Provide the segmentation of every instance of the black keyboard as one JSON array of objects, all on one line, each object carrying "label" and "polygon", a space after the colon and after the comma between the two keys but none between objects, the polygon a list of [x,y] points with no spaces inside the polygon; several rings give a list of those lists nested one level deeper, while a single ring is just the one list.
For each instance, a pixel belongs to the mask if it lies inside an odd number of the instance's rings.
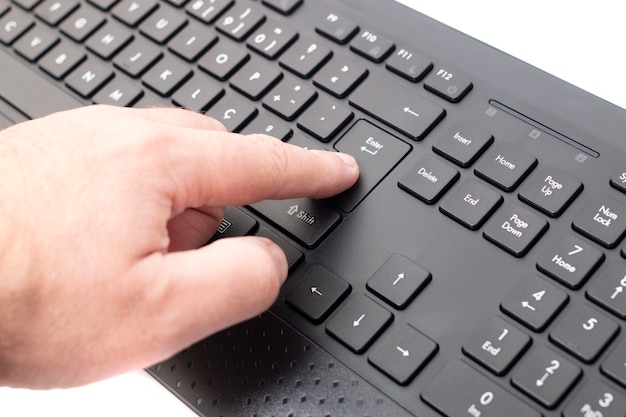
[{"label": "black keyboard", "polygon": [[412,416],[625,416],[626,404],[626,339],[621,332],[626,320],[626,169],[626,112],[394,2],[373,0],[0,0],[0,126],[95,102],[124,106],[179,106],[202,112],[221,121],[231,132],[266,133],[302,147],[347,152],[358,158],[362,175],[354,188],[327,200],[298,199],[261,202],[244,207],[229,207],[214,239],[253,234],[269,237],[283,248],[289,260],[290,276],[273,308],[261,316],[206,339],[147,371],[199,414],[207,416]]}]

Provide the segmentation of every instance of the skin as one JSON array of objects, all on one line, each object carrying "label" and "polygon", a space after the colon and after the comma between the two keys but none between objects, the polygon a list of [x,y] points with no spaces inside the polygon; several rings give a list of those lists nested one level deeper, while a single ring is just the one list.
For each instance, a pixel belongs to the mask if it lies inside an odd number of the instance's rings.
[{"label": "skin", "polygon": [[218,122],[193,112],[177,109],[125,109],[103,106],[90,106],[23,123],[0,131],[0,341],[0,385],[36,388],[77,386],[157,363],[198,340],[266,310],[275,300],[288,271],[285,256],[273,242],[259,237],[227,238],[197,249],[214,233],[221,220],[225,205],[244,205],[264,199],[331,196],[352,186],[358,177],[358,166],[352,157],[334,152],[307,151],[263,135],[242,136],[226,132]]}]

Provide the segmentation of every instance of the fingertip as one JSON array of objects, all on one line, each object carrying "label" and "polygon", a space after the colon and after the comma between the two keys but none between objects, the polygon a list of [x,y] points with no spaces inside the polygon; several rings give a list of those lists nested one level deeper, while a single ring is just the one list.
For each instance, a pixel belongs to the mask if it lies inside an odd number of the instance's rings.
[{"label": "fingertip", "polygon": [[169,253],[164,256],[154,257],[165,261],[152,263],[149,271],[152,276],[158,276],[161,283],[156,297],[150,297],[149,304],[159,306],[148,310],[158,310],[160,314],[149,316],[155,322],[153,327],[167,329],[164,333],[159,335],[158,340],[170,349],[179,349],[228,327],[251,318],[265,311],[274,303],[287,276],[288,270],[286,257],[280,248],[270,240],[262,237],[249,236],[220,239],[211,244],[197,250]]},{"label": "fingertip", "polygon": [[277,274],[276,275],[280,287],[284,283],[287,277],[288,273],[288,265],[285,253],[283,252],[281,248],[269,239],[261,237],[256,237],[252,239],[266,249],[275,264]]}]

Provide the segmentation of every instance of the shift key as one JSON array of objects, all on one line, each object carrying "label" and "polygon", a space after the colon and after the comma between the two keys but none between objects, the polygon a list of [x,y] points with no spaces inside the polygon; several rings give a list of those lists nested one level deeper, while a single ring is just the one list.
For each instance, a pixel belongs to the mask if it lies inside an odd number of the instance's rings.
[{"label": "shift key", "polygon": [[307,198],[297,198],[299,199],[277,200],[266,200],[251,205],[250,208],[274,224],[296,240],[308,248],[314,248],[324,239],[341,220],[341,216],[335,211],[319,201]]}]

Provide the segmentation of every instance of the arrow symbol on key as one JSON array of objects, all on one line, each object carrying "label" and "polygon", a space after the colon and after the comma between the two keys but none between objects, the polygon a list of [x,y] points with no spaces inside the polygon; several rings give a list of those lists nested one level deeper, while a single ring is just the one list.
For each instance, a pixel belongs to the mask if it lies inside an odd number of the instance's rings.
[{"label": "arrow symbol on key", "polygon": [[525,301],[523,301],[522,304],[523,307],[528,309],[532,311],[534,311],[536,310],[529,302]]},{"label": "arrow symbol on key", "polygon": [[615,292],[612,294],[611,299],[615,299],[616,297],[622,293],[623,289],[621,286],[615,288]]},{"label": "arrow symbol on key", "polygon": [[410,107],[405,107],[404,110],[405,113],[407,113],[411,114],[416,117],[420,117],[421,116],[417,113],[411,110]]},{"label": "arrow symbol on key", "polygon": [[394,281],[392,285],[395,286],[400,280],[404,279],[405,276],[404,273],[399,273],[397,277],[395,281]]},{"label": "arrow symbol on key", "polygon": [[540,387],[544,385],[545,383],[545,382],[549,376],[549,373],[545,373],[542,378],[537,380],[536,383],[537,386]]},{"label": "arrow symbol on key", "polygon": [[311,287],[311,292],[319,296],[321,296],[324,294],[320,292],[317,287]]},{"label": "arrow symbol on key", "polygon": [[362,314],[358,319],[353,322],[353,327],[356,327],[360,325],[362,320],[364,319],[365,315],[366,314]]},{"label": "arrow symbol on key", "polygon": [[365,146],[362,146],[361,149],[362,152],[366,152],[372,155],[376,155],[378,151],[378,148],[376,151],[372,151]]},{"label": "arrow symbol on key", "polygon": [[401,352],[403,357],[408,357],[410,353],[409,352],[408,350],[403,349],[399,346],[396,346],[397,350]]}]

